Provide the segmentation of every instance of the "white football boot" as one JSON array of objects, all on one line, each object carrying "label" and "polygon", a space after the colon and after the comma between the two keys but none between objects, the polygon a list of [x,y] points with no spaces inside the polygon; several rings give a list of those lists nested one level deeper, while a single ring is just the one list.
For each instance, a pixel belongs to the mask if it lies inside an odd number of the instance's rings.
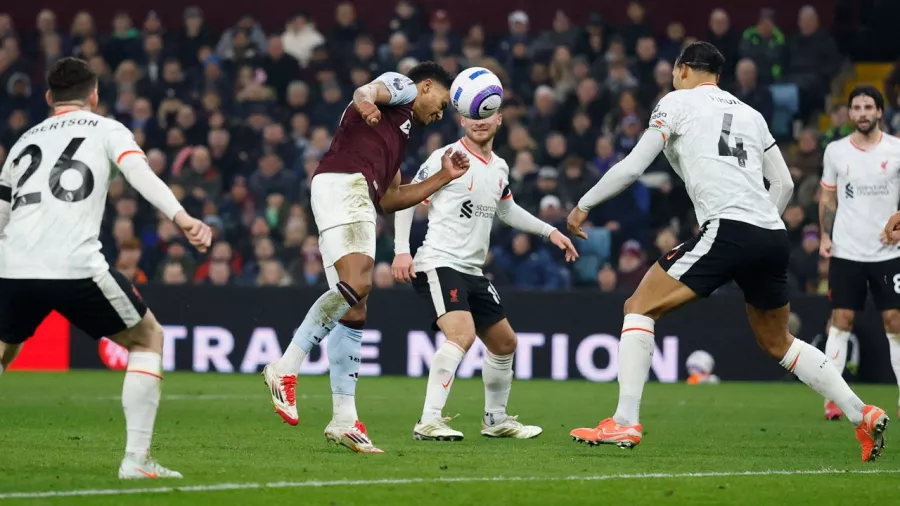
[{"label": "white football boot", "polygon": [[423,424],[421,420],[414,426],[413,434],[414,440],[429,441],[460,441],[464,439],[463,433],[450,427],[448,424],[454,417],[442,417]]},{"label": "white football boot", "polygon": [[481,434],[486,437],[499,438],[531,439],[539,436],[542,432],[542,428],[537,426],[528,425],[524,425],[517,420],[517,416],[507,415],[503,421],[495,424],[487,424],[483,420]]},{"label": "white football boot", "polygon": [[281,375],[275,369],[272,363],[263,368],[262,374],[270,391],[272,403],[275,411],[288,425],[296,426],[299,422],[298,413],[296,405],[296,374]]},{"label": "white football boot", "polygon": [[183,475],[176,471],[168,469],[162,466],[149,456],[141,458],[133,454],[127,453],[121,464],[118,473],[119,479],[146,479],[169,478],[182,479]]},{"label": "white football boot", "polygon": [[385,453],[373,445],[368,436],[366,427],[361,421],[357,420],[353,426],[344,426],[337,424],[333,419],[328,425],[324,432],[328,441],[341,445],[357,453]]}]

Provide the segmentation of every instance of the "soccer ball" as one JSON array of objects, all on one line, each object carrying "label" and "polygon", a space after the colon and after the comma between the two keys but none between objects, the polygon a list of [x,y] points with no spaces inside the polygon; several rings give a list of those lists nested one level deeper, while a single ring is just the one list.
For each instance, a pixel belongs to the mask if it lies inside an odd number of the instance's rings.
[{"label": "soccer ball", "polygon": [[451,86],[450,92],[452,103],[461,116],[471,119],[483,119],[491,116],[499,110],[503,97],[503,88],[499,79],[493,72],[481,67],[471,67],[463,71],[456,77]]}]

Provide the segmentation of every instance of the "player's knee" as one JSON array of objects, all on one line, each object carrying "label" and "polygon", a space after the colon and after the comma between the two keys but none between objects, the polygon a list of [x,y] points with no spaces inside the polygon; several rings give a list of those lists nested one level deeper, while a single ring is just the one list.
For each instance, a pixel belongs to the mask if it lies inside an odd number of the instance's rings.
[{"label": "player's knee", "polygon": [[783,332],[776,332],[759,335],[757,337],[757,341],[760,347],[769,355],[774,359],[781,360],[787,353],[791,345],[793,338],[787,331]]},{"label": "player's knee", "polygon": [[661,316],[652,308],[647,307],[647,305],[642,302],[639,297],[632,295],[625,301],[623,309],[624,314],[638,314],[646,316],[656,320]]},{"label": "player's knee", "polygon": [[502,356],[509,355],[515,352],[517,348],[517,337],[515,333],[513,333],[509,336],[504,336],[503,338],[495,340],[491,343],[492,345],[488,348],[493,354]]},{"label": "player's knee", "polygon": [[[842,310],[838,309],[833,311],[832,318],[832,325],[840,330],[849,331],[853,328],[855,316],[855,311],[849,310]],[[887,320],[885,320],[885,327],[887,324]]]},{"label": "player's knee", "polygon": [[892,334],[900,333],[900,310],[890,310],[886,311],[882,314],[882,318],[885,331]]},{"label": "player's knee", "polygon": [[162,326],[154,318],[142,322],[138,331],[132,333],[131,344],[129,348],[133,350],[149,351],[157,353],[161,353],[164,340],[164,334]]}]

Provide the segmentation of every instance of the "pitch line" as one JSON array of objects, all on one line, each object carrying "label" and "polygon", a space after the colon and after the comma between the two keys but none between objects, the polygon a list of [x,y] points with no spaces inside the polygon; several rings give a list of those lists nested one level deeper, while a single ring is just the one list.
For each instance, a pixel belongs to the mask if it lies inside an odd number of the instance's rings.
[{"label": "pitch line", "polygon": [[900,469],[883,469],[843,470],[826,468],[815,470],[778,470],[719,472],[618,474],[555,477],[543,476],[454,477],[434,478],[412,478],[357,480],[344,480],[322,481],[316,480],[293,482],[272,482],[226,483],[203,485],[121,489],[92,489],[38,492],[22,492],[0,493],[0,500],[96,496],[107,496],[174,493],[208,492],[261,489],[298,488],[349,487],[387,485],[405,485],[447,483],[522,482],[582,482],[620,480],[707,478],[827,475],[900,474]]}]

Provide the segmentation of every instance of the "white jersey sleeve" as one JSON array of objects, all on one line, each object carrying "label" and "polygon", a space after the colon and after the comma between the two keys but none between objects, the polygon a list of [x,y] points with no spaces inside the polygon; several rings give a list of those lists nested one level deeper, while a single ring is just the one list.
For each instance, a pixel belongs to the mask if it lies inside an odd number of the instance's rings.
[{"label": "white jersey sleeve", "polygon": [[144,152],[137,143],[132,132],[122,124],[116,121],[111,121],[109,129],[105,132],[104,145],[110,161],[118,166],[125,157],[132,155],[145,156]]},{"label": "white jersey sleeve", "polygon": [[682,134],[684,120],[687,115],[687,111],[686,104],[681,101],[677,93],[669,93],[660,100],[651,114],[649,122],[648,129],[655,130],[663,134],[663,138],[666,143],[674,136],[677,136]]},{"label": "white jersey sleeve", "polygon": [[377,77],[373,82],[381,82],[386,85],[391,94],[391,100],[388,105],[401,105],[410,103],[417,98],[417,88],[414,82],[405,75],[395,72],[386,72]]},{"label": "white jersey sleeve", "polygon": [[820,183],[823,188],[832,191],[836,191],[837,187],[837,180],[838,174],[837,159],[835,152],[834,143],[830,143],[825,150],[823,160],[823,175]]}]

